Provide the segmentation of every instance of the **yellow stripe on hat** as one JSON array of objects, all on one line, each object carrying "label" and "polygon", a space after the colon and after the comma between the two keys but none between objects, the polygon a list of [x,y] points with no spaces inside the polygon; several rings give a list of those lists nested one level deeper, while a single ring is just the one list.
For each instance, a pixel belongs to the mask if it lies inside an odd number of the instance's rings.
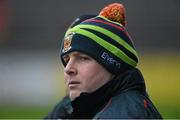
[{"label": "yellow stripe on hat", "polygon": [[75,30],[77,27],[82,28],[86,28],[94,30],[104,34],[109,37],[111,38],[121,45],[129,51],[136,56],[137,60],[138,58],[138,56],[136,51],[125,41],[120,37],[112,32],[108,30],[98,26],[94,25],[81,24],[74,27]]},{"label": "yellow stripe on hat", "polygon": [[137,65],[137,62],[132,59],[125,54],[125,53],[115,46],[106,41],[94,34],[86,30],[82,29],[78,27],[74,27],[74,28],[68,30],[66,34],[69,32],[76,32],[74,33],[79,34],[87,37],[91,39],[100,45],[107,50],[113,54],[117,57],[124,61],[126,63],[134,67]]}]

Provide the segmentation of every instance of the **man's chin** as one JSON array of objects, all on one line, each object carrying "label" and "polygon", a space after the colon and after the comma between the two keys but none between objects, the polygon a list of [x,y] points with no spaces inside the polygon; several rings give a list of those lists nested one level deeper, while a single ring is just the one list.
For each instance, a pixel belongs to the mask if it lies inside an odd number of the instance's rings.
[{"label": "man's chin", "polygon": [[78,97],[80,96],[80,92],[75,91],[71,91],[70,93],[69,91],[69,96],[71,100],[72,101]]}]

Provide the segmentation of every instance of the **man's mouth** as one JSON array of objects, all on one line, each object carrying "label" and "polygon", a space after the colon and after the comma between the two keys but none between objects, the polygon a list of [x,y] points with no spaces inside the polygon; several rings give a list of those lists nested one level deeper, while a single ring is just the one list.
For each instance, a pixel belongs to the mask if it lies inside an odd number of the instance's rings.
[{"label": "man's mouth", "polygon": [[76,81],[70,81],[68,84],[69,89],[70,88],[73,88],[80,84],[80,82]]}]

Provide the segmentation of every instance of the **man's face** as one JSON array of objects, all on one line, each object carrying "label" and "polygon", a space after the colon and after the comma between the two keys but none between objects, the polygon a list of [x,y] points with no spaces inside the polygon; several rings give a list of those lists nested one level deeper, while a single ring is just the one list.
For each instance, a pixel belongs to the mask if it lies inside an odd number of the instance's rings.
[{"label": "man's face", "polygon": [[64,69],[65,82],[68,88],[69,96],[72,100],[79,96],[81,92],[86,92],[90,93],[96,90],[102,86],[109,81],[110,81],[113,75],[110,73],[102,66],[98,63],[92,58],[85,54],[83,54],[79,52],[72,52],[67,55],[64,56],[64,59],[67,64],[65,68]]}]

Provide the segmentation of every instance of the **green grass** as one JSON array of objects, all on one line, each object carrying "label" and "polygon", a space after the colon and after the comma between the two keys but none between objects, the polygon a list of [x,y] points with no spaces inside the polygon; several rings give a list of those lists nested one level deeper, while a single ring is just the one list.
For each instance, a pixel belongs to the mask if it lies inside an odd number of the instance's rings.
[{"label": "green grass", "polygon": [[[162,114],[163,118],[180,118],[180,66],[180,55],[172,54],[165,54],[159,53],[161,54],[152,55],[150,54],[146,55],[142,55],[140,56],[140,60],[138,68],[140,68],[142,72],[145,79],[147,89],[150,96],[153,102],[160,112]],[[23,107],[19,106],[9,107],[0,107],[0,118],[10,118],[8,119],[14,118],[18,119],[19,118],[33,118],[40,119],[47,115],[47,113],[51,110],[53,106],[49,105],[47,105],[52,107]],[[61,86],[60,88],[63,89],[59,91],[64,91],[65,88]],[[50,103],[55,105],[57,103]],[[57,83],[59,85],[63,83]],[[54,98],[58,100],[60,98]]]},{"label": "green grass", "polygon": [[21,118],[28,119],[41,119],[45,117],[48,113],[48,111],[51,109],[46,107],[39,108],[41,107],[26,107],[18,106],[14,106],[12,107],[1,107],[0,112],[0,118],[3,119],[1,118],[12,119],[23,119]]}]

